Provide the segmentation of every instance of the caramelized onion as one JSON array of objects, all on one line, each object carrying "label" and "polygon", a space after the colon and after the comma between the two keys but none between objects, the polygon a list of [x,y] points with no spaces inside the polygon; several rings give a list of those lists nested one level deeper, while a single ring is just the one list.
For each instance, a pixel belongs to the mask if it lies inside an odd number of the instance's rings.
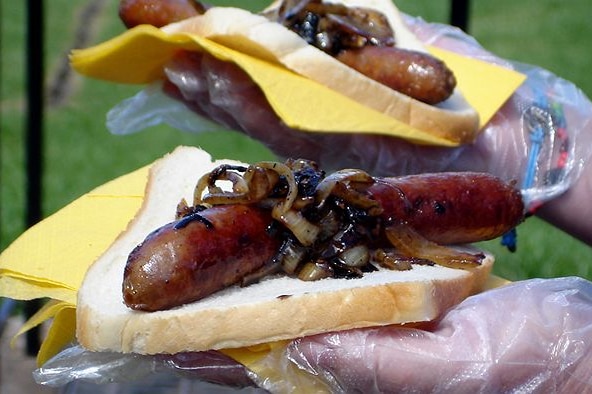
[{"label": "caramelized onion", "polygon": [[256,166],[274,171],[281,177],[284,179],[287,185],[287,192],[285,196],[285,200],[283,203],[279,204],[277,210],[281,213],[285,212],[291,209],[292,205],[297,197],[298,195],[298,190],[292,169],[285,164],[276,162],[263,161],[256,164]]},{"label": "caramelized onion", "polygon": [[327,201],[328,197],[332,195],[336,189],[339,191],[341,197],[348,201],[350,200],[349,195],[353,197],[350,199],[354,201],[359,200],[365,202],[362,204],[375,205],[378,203],[356,192],[355,189],[349,187],[350,184],[363,184],[369,186],[375,181],[369,174],[361,170],[353,169],[345,169],[333,173],[324,178],[317,186],[315,197],[316,203],[318,208],[322,208]]},{"label": "caramelized onion", "polygon": [[320,230],[318,226],[314,225],[303,217],[302,213],[294,210],[290,210],[282,213],[280,211],[276,211],[277,206],[272,211],[272,217],[280,222],[289,229],[302,245],[309,246],[313,244],[317,238]]},{"label": "caramelized onion", "polygon": [[[260,162],[248,167],[228,165],[222,165],[200,178],[194,190],[194,204],[208,204],[212,205],[231,204],[244,204],[260,202],[268,197],[277,186],[281,178],[285,181],[287,189],[286,196],[282,200],[276,199],[276,205],[279,214],[290,209],[298,194],[297,187],[292,170],[287,165],[276,162]],[[229,181],[232,185],[232,191],[225,190],[218,186],[218,181]]]},{"label": "caramelized onion", "polygon": [[483,253],[472,254],[459,251],[452,248],[437,244],[426,239],[416,232],[410,226],[400,223],[385,228],[385,233],[388,239],[398,252],[405,256],[429,260],[439,265],[451,268],[460,269],[467,269],[474,268],[480,265],[484,257]]},{"label": "caramelized onion", "polygon": [[[243,177],[235,172],[234,170],[246,171],[245,167],[239,166],[222,165],[218,167],[210,173],[206,174],[200,178],[194,190],[194,205],[206,203],[213,205],[226,204],[236,203],[234,204],[246,203],[249,186]],[[232,192],[225,191],[217,185],[216,181],[229,181],[232,185]],[[203,195],[207,189],[207,195]]]},{"label": "caramelized onion", "polygon": [[329,243],[323,246],[323,249],[320,254],[322,258],[332,258],[341,254],[350,248],[354,247],[361,241],[362,237],[358,233],[355,228],[352,224],[348,224],[343,228],[333,235]]},{"label": "caramelized onion", "polygon": [[280,250],[278,258],[277,258],[283,269],[287,274],[291,275],[295,273],[306,255],[307,251],[306,248],[301,245],[297,245],[289,239],[282,246]]},{"label": "caramelized onion", "polygon": [[285,0],[272,12],[268,12],[264,15],[269,19],[282,24],[296,33],[310,44],[328,53],[333,55],[343,49],[358,48],[366,45],[385,46],[391,46],[395,45],[394,33],[386,17],[380,12],[369,8],[355,7],[318,0]]},{"label": "caramelized onion", "polygon": [[319,240],[323,241],[332,237],[340,230],[341,220],[338,216],[334,209],[330,211],[320,219],[318,223],[320,231],[318,235]]},{"label": "caramelized onion", "polygon": [[314,281],[334,276],[333,275],[333,269],[328,264],[320,262],[307,262],[302,268],[298,276],[299,279],[306,281]]},{"label": "caramelized onion", "polygon": [[244,174],[244,180],[248,186],[247,191],[250,201],[258,201],[267,197],[275,187],[279,181],[279,175],[276,171],[271,171],[261,167],[250,166]]},{"label": "caramelized onion", "polygon": [[373,258],[379,266],[389,269],[402,271],[412,269],[412,265],[435,265],[432,261],[415,257],[404,256],[394,250],[388,252],[382,249],[379,249],[375,251]]},{"label": "caramelized onion", "polygon": [[367,246],[360,244],[344,250],[338,257],[341,262],[345,265],[351,267],[362,267],[369,263],[370,259],[370,254]]}]

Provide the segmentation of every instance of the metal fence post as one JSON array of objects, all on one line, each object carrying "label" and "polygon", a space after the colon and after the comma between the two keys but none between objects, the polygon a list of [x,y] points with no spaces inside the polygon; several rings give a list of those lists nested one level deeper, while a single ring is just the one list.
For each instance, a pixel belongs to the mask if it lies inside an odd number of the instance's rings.
[{"label": "metal fence post", "polygon": [[459,28],[468,33],[469,22],[470,8],[470,0],[451,0],[450,17],[449,21],[451,25]]},{"label": "metal fence post", "polygon": [[[27,105],[25,124],[26,128],[25,149],[26,171],[26,226],[30,227],[40,221],[42,217],[42,188],[43,156],[44,102],[45,104],[44,88],[44,0],[27,0],[26,57]],[[27,354],[33,356],[37,354],[40,346],[40,334],[38,328],[27,332]],[[39,309],[41,302],[36,300],[26,302],[24,307],[26,316],[30,317]]]}]

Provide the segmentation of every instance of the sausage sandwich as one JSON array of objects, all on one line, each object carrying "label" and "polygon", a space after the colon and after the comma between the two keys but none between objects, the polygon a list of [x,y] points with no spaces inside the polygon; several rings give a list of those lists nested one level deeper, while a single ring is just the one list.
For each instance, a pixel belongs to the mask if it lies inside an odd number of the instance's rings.
[{"label": "sausage sandwich", "polygon": [[151,354],[241,347],[344,329],[431,321],[471,294],[483,290],[494,260],[492,255],[468,246],[453,246],[497,237],[521,222],[524,209],[520,194],[513,186],[485,174],[431,174],[399,178],[375,178],[354,169],[325,174],[306,161],[250,165],[229,161],[213,163],[208,154],[196,148],[180,147],[152,166],[143,206],[129,226],[88,271],[79,292],[77,308],[77,339],[89,350]]},{"label": "sausage sandwich", "polygon": [[[256,14],[242,9],[230,7],[209,7],[193,0],[162,1],[146,0],[123,0],[120,7],[120,17],[128,27],[132,28],[140,24],[153,24],[168,34],[189,33],[210,39],[225,46],[281,66],[323,85],[355,101],[398,120],[414,128],[457,144],[472,142],[478,132],[479,118],[475,109],[466,101],[456,85],[456,77],[446,64],[431,55],[424,46],[406,26],[398,10],[391,0],[277,0],[263,11]],[[191,57],[190,53],[179,52],[178,57]]]}]

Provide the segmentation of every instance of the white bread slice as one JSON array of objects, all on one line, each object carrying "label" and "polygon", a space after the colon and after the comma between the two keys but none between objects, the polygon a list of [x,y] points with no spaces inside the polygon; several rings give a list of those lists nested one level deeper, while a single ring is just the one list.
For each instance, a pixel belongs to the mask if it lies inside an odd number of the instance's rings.
[{"label": "white bread slice", "polygon": [[[478,132],[479,118],[478,114],[457,88],[449,99],[437,105],[429,105],[398,92],[367,77],[320,50],[308,44],[295,33],[261,15],[256,15],[242,9],[227,7],[213,7],[204,14],[163,27],[164,31],[171,33],[180,32],[187,32],[199,35],[245,53],[280,64],[293,71],[332,89],[356,101],[399,120],[416,128],[460,144],[473,141]],[[391,0],[335,0],[336,3],[377,9],[385,15],[393,28],[398,47],[416,50],[427,51],[423,45],[405,25],[398,10]],[[271,13],[280,3],[276,1],[265,11]]]},{"label": "white bread slice", "polygon": [[328,279],[312,282],[307,282],[285,277],[272,278],[244,288],[232,287],[197,302],[166,311],[152,312],[132,311],[123,304],[122,295],[123,271],[128,254],[149,232],[173,219],[176,205],[183,196],[190,200],[198,177],[222,162],[212,163],[208,154],[196,148],[181,147],[155,163],[151,169],[144,204],[127,229],[89,269],[78,293],[77,316],[77,339],[83,347],[93,351],[130,352],[144,354],[171,353],[241,347],[325,332],[360,327],[427,321],[435,319],[444,311],[482,288],[488,277],[494,258],[489,254],[480,267],[470,271],[458,270],[441,267],[415,266],[411,271],[396,271],[384,270],[367,274],[361,279]]}]

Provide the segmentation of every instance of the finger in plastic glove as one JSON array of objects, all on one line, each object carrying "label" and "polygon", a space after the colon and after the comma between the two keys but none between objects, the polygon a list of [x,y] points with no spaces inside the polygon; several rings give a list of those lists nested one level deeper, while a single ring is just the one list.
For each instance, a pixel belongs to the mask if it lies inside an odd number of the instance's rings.
[{"label": "finger in plastic glove", "polygon": [[431,331],[410,328],[392,327],[355,330],[300,339],[294,342],[289,349],[290,358],[301,367],[314,374],[322,376],[338,391],[349,392],[481,392],[592,392],[592,283],[577,277],[556,279],[539,279],[520,282],[473,296],[445,315]]},{"label": "finger in plastic glove", "polygon": [[157,355],[156,358],[159,359],[176,372],[186,378],[203,380],[204,381],[229,387],[255,387],[257,386],[250,377],[251,373],[241,364],[229,357],[217,351],[206,351],[202,352],[186,352],[169,355]]},{"label": "finger in plastic glove", "polygon": [[245,71],[233,63],[219,60],[207,53],[189,52],[181,52],[165,69],[168,81],[165,85],[165,93],[182,101],[192,110],[229,128],[241,131],[265,144],[277,154],[284,157],[309,157],[316,158],[321,156],[322,144],[315,142],[315,138],[307,138],[306,133],[288,128],[274,112],[261,89],[248,75]]},{"label": "finger in plastic glove", "polygon": [[166,91],[169,95],[182,100],[194,111],[233,129],[239,130],[268,146],[272,151],[281,157],[304,157],[316,161],[322,168],[331,171],[346,167],[353,167],[365,169],[376,175],[394,175],[424,172],[430,169],[446,167],[454,161],[460,150],[416,145],[403,140],[386,136],[355,135],[348,133],[326,133],[304,132],[287,127],[273,111],[261,90],[242,69],[231,63],[221,61],[208,54],[184,53],[167,66],[166,73],[170,82],[166,86]]},{"label": "finger in plastic glove", "polygon": [[[88,392],[102,392],[103,386],[112,383],[122,392],[157,392],[161,389],[178,387],[178,392],[196,392],[188,389],[199,389],[202,383],[206,383],[229,389],[223,392],[239,392],[229,390],[241,388],[245,392],[261,392],[251,378],[255,376],[241,364],[217,351],[199,352],[188,352],[170,355],[142,355],[130,353],[126,354],[111,352],[91,352],[78,345],[74,345],[65,349],[32,373],[37,384],[53,387],[69,386],[69,392],[77,392],[73,388],[91,387]],[[104,392],[116,392],[114,388],[104,390]]]}]

